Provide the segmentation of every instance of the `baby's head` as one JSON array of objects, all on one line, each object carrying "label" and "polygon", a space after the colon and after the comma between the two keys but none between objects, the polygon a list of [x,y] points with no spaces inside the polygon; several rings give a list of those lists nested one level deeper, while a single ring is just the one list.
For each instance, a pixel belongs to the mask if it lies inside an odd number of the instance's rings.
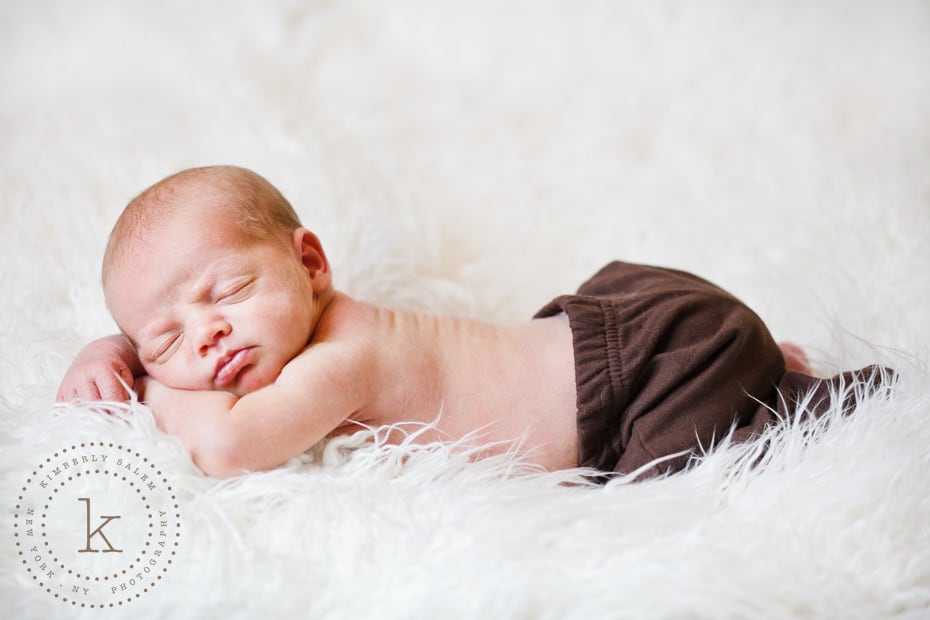
[{"label": "baby's head", "polygon": [[273,382],[283,366],[306,346],[333,292],[328,262],[317,237],[302,226],[292,206],[270,183],[256,173],[237,167],[222,166],[185,170],[156,183],[129,203],[113,228],[104,255],[102,278],[107,306],[122,331],[134,345],[148,374],[168,386],[185,389],[223,389],[240,395]]},{"label": "baby's head", "polygon": [[228,225],[243,243],[267,241],[277,239],[289,243],[292,232],[302,226],[299,218],[287,199],[268,181],[253,171],[233,166],[212,166],[187,169],[162,179],[142,192],[127,205],[118,219],[109,237],[103,259],[103,281],[105,287],[110,266],[139,240],[165,222],[180,215],[201,215],[208,218],[216,213],[221,219],[210,221],[211,225]]}]

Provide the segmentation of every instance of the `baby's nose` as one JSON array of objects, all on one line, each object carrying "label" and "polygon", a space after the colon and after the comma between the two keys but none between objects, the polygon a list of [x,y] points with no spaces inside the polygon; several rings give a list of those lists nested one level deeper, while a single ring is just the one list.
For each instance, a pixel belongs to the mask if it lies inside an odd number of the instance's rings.
[{"label": "baby's nose", "polygon": [[215,320],[204,324],[201,328],[198,340],[198,352],[200,356],[205,356],[214,345],[223,337],[227,335],[231,332],[231,327],[226,321],[220,320]]}]

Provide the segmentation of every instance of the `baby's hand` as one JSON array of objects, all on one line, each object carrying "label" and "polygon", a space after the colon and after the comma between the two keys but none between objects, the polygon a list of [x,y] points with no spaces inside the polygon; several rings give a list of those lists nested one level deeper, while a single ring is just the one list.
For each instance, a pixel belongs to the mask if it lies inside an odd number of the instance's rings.
[{"label": "baby's hand", "polygon": [[137,378],[135,390],[141,400],[149,406],[157,425],[163,432],[178,437],[190,453],[194,462],[207,474],[222,477],[241,473],[240,467],[230,466],[228,456],[237,444],[227,444],[230,435],[230,410],[238,399],[232,393],[215,390],[185,390],[170,388],[147,376]]},{"label": "baby's hand", "polygon": [[142,374],[141,364],[135,351],[126,338],[120,335],[112,335],[89,343],[78,354],[62,380],[57,393],[57,400],[64,401],[74,399],[123,401],[129,398],[128,392],[120,382],[120,378],[128,387],[133,388],[135,375]]}]

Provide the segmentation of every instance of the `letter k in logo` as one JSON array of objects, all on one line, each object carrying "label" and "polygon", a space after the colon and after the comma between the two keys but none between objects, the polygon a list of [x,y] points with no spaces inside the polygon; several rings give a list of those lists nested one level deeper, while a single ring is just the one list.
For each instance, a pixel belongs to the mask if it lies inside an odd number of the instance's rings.
[{"label": "letter k in logo", "polygon": [[115,552],[122,552],[122,550],[114,548],[103,532],[103,528],[113,520],[121,518],[118,516],[111,516],[101,515],[103,522],[95,529],[91,532],[91,515],[90,498],[78,498],[78,500],[86,503],[86,545],[84,549],[78,549],[79,553],[91,552],[96,553],[101,551],[91,547],[91,539],[98,535],[102,538],[108,548],[103,550],[104,553]]}]

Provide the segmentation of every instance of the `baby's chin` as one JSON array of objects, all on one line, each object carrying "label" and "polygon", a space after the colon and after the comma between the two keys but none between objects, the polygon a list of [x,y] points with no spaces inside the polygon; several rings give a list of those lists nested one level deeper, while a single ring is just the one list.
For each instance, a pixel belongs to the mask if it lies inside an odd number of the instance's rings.
[{"label": "baby's chin", "polygon": [[149,376],[156,381],[174,389],[202,391],[222,391],[231,393],[240,398],[274,383],[280,371],[276,372],[254,366],[249,366],[242,370],[240,374],[232,384],[227,386],[218,386],[210,379],[200,379],[195,382],[187,382],[171,381],[171,377],[163,377],[155,367],[150,371],[146,369]]},{"label": "baby's chin", "polygon": [[246,395],[272,384],[277,376],[268,376],[264,373],[259,372],[257,368],[252,367],[244,370],[243,373],[235,383],[235,384],[226,390],[241,398]]}]

